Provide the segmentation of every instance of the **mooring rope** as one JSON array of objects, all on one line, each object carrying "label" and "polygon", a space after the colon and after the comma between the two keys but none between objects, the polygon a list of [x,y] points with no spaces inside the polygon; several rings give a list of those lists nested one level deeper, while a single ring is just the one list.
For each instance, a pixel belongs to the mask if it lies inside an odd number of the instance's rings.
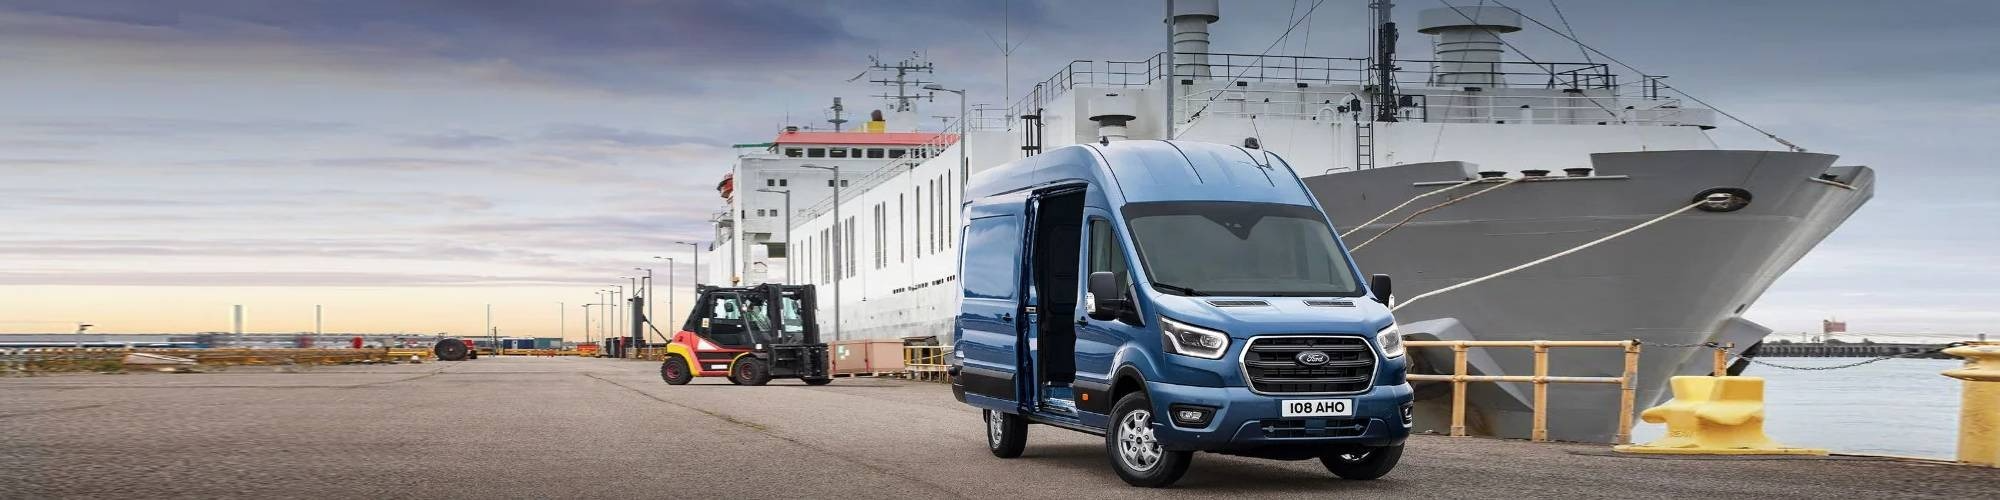
[{"label": "mooring rope", "polygon": [[1482,190],[1474,192],[1463,197],[1457,198],[1417,211],[1380,233],[1359,244],[1350,248],[1350,252],[1357,251],[1380,238],[1387,235],[1411,221],[1417,217],[1430,212],[1486,193],[1526,179],[1525,177],[1508,180]]},{"label": "mooring rope", "polygon": [[[1700,200],[1637,225],[1572,248],[1504,270],[1447,287],[1422,294],[1397,304],[1390,308],[1392,312],[1408,306],[1423,299],[1480,283],[1578,252],[1631,233],[1714,201],[1713,197]],[[1720,196],[1730,196],[1725,194]]]}]

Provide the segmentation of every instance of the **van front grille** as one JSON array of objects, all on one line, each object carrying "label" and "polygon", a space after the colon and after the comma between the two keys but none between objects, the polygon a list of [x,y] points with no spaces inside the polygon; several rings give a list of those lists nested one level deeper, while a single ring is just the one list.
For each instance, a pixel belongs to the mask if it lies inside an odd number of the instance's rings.
[{"label": "van front grille", "polygon": [[[1256,392],[1269,394],[1354,393],[1367,390],[1371,385],[1377,359],[1368,343],[1359,336],[1280,336],[1253,338],[1243,352],[1243,369],[1251,389]],[[1313,365],[1301,360],[1301,353],[1310,351],[1326,354],[1326,362]]]}]

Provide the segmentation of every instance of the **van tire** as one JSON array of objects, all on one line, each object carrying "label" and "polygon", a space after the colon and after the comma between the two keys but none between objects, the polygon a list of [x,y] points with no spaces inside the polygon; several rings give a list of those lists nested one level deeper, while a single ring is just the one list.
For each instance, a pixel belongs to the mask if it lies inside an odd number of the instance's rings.
[{"label": "van tire", "polygon": [[1396,467],[1404,449],[1403,445],[1335,451],[1321,456],[1320,460],[1327,470],[1344,479],[1353,480],[1373,480],[1384,476]]},{"label": "van tire", "polygon": [[983,410],[983,417],[986,427],[987,442],[990,452],[995,456],[1001,458],[1016,458],[1022,455],[1025,448],[1028,426],[1025,419],[1017,415],[991,410]]},{"label": "van tire", "polygon": [[768,368],[762,359],[749,356],[745,356],[734,364],[731,379],[741,385],[756,386],[766,385],[771,378]]},{"label": "van tire", "polygon": [[1159,416],[1154,414],[1154,408],[1145,392],[1134,392],[1119,399],[1112,408],[1111,427],[1105,435],[1106,452],[1113,468],[1124,481],[1133,486],[1156,488],[1171,486],[1183,476],[1191,464],[1193,452],[1167,450],[1159,446],[1153,430],[1159,426]]},{"label": "van tire", "polygon": [[684,385],[690,382],[694,375],[685,359],[678,355],[669,355],[662,364],[661,373],[662,380],[671,385]]}]

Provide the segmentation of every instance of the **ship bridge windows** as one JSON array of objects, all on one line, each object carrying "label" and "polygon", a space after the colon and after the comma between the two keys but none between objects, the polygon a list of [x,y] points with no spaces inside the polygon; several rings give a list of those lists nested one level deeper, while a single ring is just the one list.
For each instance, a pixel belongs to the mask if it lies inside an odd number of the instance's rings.
[{"label": "ship bridge windows", "polygon": [[828,152],[826,148],[806,148],[806,157],[813,158],[822,158],[827,157]]},{"label": "ship bridge windows", "polygon": [[829,157],[834,158],[848,158],[850,149],[845,148],[833,148],[829,150]]},{"label": "ship bridge windows", "polygon": [[805,156],[804,148],[793,147],[793,148],[784,148],[784,156],[796,158]]},{"label": "ship bridge windows", "polygon": [[887,152],[888,158],[903,158],[908,154],[908,150],[902,149],[889,149]]},{"label": "ship bridge windows", "polygon": [[886,154],[885,150],[882,148],[871,148],[866,150],[866,157],[868,158],[875,159],[884,158]]}]

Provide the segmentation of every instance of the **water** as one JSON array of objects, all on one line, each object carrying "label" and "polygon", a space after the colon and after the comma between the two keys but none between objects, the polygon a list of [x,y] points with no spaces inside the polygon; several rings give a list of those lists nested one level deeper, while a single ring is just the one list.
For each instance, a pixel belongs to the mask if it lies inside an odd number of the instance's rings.
[{"label": "water", "polygon": [[[1921,359],[1892,359],[1852,368],[1822,371],[1800,371],[1753,365],[1744,375],[1766,378],[1766,434],[1776,441],[1787,446],[1830,449],[1834,452],[1893,455],[1951,459],[1955,453],[1962,382],[1939,375],[1943,371],[1961,366],[1961,360]],[[1770,362],[1794,366],[1826,366],[1856,362],[1858,358],[1765,358]],[[1664,426],[1640,422],[1633,432],[1634,442],[1643,443],[1663,436]]]}]

